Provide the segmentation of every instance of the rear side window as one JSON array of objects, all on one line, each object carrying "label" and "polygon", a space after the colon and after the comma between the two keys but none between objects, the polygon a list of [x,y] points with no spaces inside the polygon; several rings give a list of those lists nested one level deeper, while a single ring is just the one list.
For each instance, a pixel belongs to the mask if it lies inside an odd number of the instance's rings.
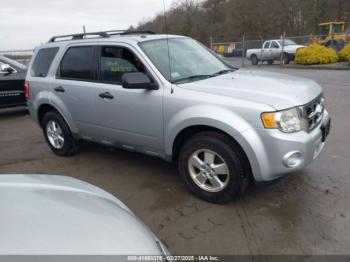
[{"label": "rear side window", "polygon": [[60,69],[60,78],[66,79],[77,80],[93,80],[93,47],[89,46],[82,46],[80,47],[72,47],[68,49],[61,62]]},{"label": "rear side window", "polygon": [[37,54],[33,63],[31,70],[31,76],[34,77],[46,77],[50,67],[59,49],[58,47],[53,47],[55,48],[48,48],[40,49]]}]

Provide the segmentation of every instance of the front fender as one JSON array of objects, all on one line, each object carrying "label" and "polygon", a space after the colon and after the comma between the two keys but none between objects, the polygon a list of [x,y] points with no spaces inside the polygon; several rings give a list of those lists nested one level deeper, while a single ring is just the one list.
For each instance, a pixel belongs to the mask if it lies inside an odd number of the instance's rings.
[{"label": "front fender", "polygon": [[247,121],[237,114],[227,109],[220,107],[204,105],[200,105],[198,106],[194,106],[180,111],[171,117],[165,127],[165,152],[168,157],[172,156],[173,147],[176,138],[179,133],[186,128],[193,126],[207,126],[215,128],[220,130],[234,137],[246,130],[253,128]]}]

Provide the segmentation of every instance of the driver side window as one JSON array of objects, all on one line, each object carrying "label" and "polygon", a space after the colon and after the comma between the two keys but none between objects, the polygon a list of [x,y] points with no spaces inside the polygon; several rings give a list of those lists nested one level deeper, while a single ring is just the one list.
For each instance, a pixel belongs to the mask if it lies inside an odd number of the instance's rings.
[{"label": "driver side window", "polygon": [[273,43],[272,41],[271,48],[276,49],[280,48],[277,42],[274,41]]},{"label": "driver side window", "polygon": [[139,72],[146,73],[145,68],[141,61],[139,60],[137,56],[132,53],[129,49],[121,47],[111,47],[105,46],[101,48],[100,63],[100,80],[103,82],[121,84],[122,80],[123,73],[130,73]]},{"label": "driver side window", "polygon": [[269,49],[270,45],[270,42],[266,42],[264,46],[264,49]]}]

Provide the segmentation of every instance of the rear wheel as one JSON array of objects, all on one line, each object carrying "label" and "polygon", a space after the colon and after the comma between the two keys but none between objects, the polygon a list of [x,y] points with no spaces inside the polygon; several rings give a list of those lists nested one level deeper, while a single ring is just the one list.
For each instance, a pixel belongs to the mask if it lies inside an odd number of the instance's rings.
[{"label": "rear wheel", "polygon": [[252,55],[251,58],[252,65],[258,65],[258,59],[256,55]]},{"label": "rear wheel", "polygon": [[78,148],[78,142],[74,139],[70,130],[68,126],[62,116],[56,112],[52,111],[45,114],[43,118],[42,123],[43,133],[46,141],[52,151],[56,154],[60,156],[68,156],[72,155],[77,152]]},{"label": "rear wheel", "polygon": [[331,48],[337,51],[341,50],[344,47],[345,43],[346,42],[342,41],[332,40],[333,41],[329,41],[326,43],[326,47],[329,48]]},{"label": "rear wheel", "polygon": [[183,178],[189,190],[198,197],[204,200],[215,203],[224,203],[230,201],[235,198],[246,189],[249,183],[249,174],[246,169],[247,164],[242,156],[242,151],[238,147],[228,136],[215,132],[205,132],[197,135],[188,141],[182,148],[179,155],[178,162],[179,171]]}]

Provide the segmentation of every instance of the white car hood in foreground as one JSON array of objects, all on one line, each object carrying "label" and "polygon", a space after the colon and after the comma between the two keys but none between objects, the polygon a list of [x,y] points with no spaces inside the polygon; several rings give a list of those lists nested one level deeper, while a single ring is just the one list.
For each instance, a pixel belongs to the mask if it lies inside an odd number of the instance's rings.
[{"label": "white car hood in foreground", "polygon": [[67,177],[53,176],[42,176],[0,175],[0,255],[132,255],[137,254],[148,255],[162,255],[161,251],[152,232],[142,223],[118,200],[108,193],[87,183]]},{"label": "white car hood in foreground", "polygon": [[232,73],[199,81],[178,85],[182,87],[201,92],[211,93],[217,95],[228,96],[240,99],[247,100],[269,105],[277,110],[280,110],[306,104],[311,101],[322,93],[322,89],[319,84],[312,80],[282,74],[259,71],[252,71],[240,69]]}]

